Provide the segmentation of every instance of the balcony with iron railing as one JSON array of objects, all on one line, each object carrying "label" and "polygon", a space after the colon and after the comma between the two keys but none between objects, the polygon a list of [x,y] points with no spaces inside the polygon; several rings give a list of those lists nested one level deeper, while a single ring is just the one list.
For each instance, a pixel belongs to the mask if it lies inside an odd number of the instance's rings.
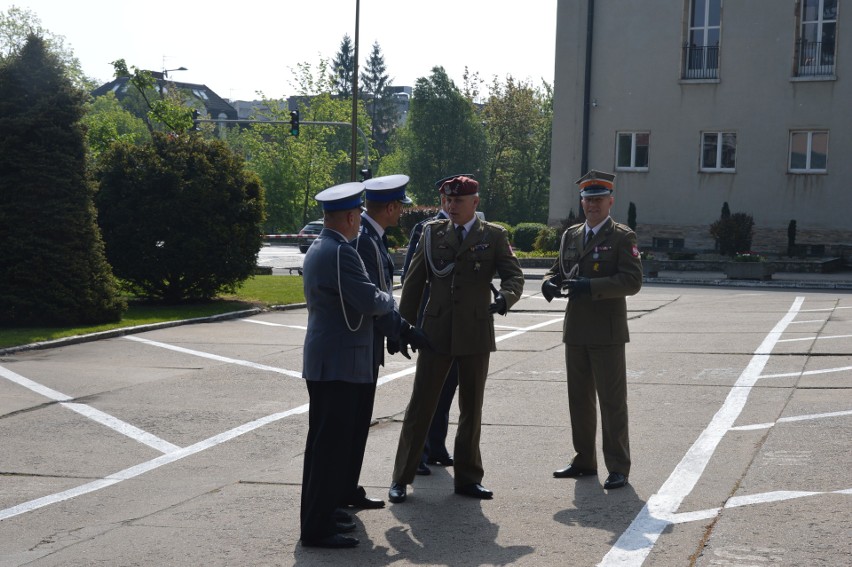
[{"label": "balcony with iron railing", "polygon": [[796,65],[795,72],[797,77],[820,76],[832,76],[834,73],[835,51],[835,46],[834,42],[816,42],[804,40],[798,40],[796,50]]},{"label": "balcony with iron railing", "polygon": [[682,79],[689,80],[714,79],[718,79],[719,45],[711,46],[684,45],[683,50],[683,58]]}]

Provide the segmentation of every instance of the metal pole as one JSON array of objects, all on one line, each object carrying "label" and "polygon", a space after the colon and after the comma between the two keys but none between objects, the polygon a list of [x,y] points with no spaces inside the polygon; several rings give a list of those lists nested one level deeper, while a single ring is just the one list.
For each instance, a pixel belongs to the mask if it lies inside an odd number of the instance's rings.
[{"label": "metal pole", "polygon": [[351,150],[351,181],[356,181],[357,163],[357,126],[358,92],[358,68],[359,46],[359,22],[360,0],[356,0],[355,32],[354,45],[354,60],[352,82],[352,111]]}]

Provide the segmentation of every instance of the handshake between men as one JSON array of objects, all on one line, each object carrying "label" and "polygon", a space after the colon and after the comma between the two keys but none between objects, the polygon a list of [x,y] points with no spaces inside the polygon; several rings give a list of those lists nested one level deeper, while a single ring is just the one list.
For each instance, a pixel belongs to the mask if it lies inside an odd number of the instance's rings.
[{"label": "handshake between men", "polygon": [[578,277],[564,281],[561,287],[550,279],[544,281],[541,288],[542,294],[547,301],[551,302],[554,297],[567,297],[571,299],[575,299],[585,294],[591,294],[590,283],[590,278]]},{"label": "handshake between men", "polygon": [[398,352],[410,360],[411,357],[408,351],[409,345],[412,351],[417,352],[418,349],[425,349],[432,350],[433,348],[426,334],[421,328],[415,327],[403,320],[400,335],[400,341],[396,341],[389,338],[387,340],[387,350],[388,354],[393,355]]}]

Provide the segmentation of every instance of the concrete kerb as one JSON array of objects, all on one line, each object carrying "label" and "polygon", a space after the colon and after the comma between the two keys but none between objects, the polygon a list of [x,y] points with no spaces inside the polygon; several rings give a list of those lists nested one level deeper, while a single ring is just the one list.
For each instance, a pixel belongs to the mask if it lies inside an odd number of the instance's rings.
[{"label": "concrete kerb", "polygon": [[[279,311],[306,308],[306,303],[284,305],[276,305],[265,308],[255,308],[210,316],[127,327],[17,346],[0,349],[0,356],[25,351],[52,348],[116,337],[183,325],[203,323],[247,317],[266,311]],[[794,280],[788,279],[762,280],[733,280],[722,277],[707,277],[708,274],[694,272],[685,277],[681,272],[674,275],[643,279],[645,284],[710,286],[754,288],[839,290],[852,290],[852,274],[841,279],[828,275],[823,279]],[[529,268],[524,270],[526,280],[541,280],[547,270],[540,268]],[[399,289],[402,285],[396,284],[393,289]]]}]

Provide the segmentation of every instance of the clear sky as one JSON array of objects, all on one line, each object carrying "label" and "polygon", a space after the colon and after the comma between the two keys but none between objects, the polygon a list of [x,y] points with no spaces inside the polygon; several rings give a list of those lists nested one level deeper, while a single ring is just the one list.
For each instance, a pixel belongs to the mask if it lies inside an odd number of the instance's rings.
[{"label": "clear sky", "polygon": [[[0,0],[4,12],[13,5],[33,11],[52,34],[64,36],[87,75],[105,83],[113,77],[110,62],[123,57],[130,65],[156,71],[187,66],[188,70],[169,74],[174,80],[205,84],[226,99],[256,100],[258,90],[269,98],[281,98],[296,94],[293,71],[298,63],[309,63],[314,69],[320,58],[333,59],[345,34],[355,37],[356,0],[243,0],[226,2],[186,0]],[[392,84],[412,86],[417,78],[428,76],[433,66],[441,65],[460,88],[465,65],[489,84],[494,74],[502,80],[508,75],[540,85],[542,80],[553,84],[556,6],[558,0],[428,0],[424,1],[360,0],[359,66],[362,70],[374,42],[379,42]]]}]

